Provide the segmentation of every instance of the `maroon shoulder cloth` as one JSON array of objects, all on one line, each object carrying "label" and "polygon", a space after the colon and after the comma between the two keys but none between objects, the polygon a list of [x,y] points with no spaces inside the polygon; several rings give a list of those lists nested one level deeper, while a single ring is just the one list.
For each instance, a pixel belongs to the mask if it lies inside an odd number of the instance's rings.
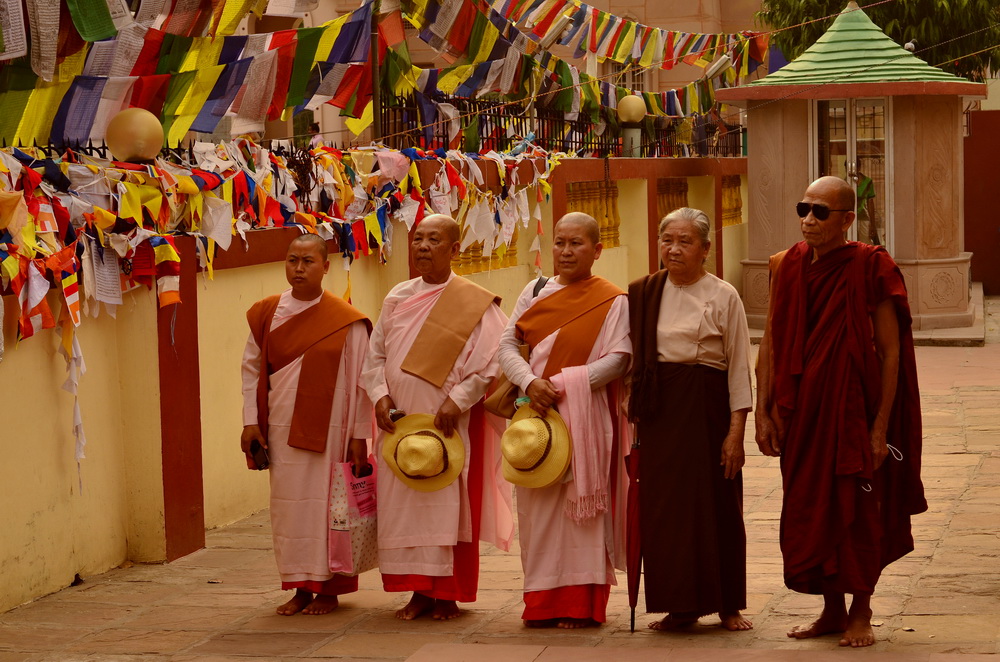
[{"label": "maroon shoulder cloth", "polygon": [[[851,241],[812,263],[812,249],[803,241],[789,249],[773,277],[770,329],[773,363],[773,401],[787,428],[781,461],[784,493],[781,523],[781,541],[787,587],[804,593],[871,593],[883,567],[913,550],[910,517],[927,509],[920,477],[921,443],[921,414],[909,308],[902,274],[885,249]],[[881,390],[880,364],[875,351],[871,314],[886,299],[893,301],[899,325],[900,361],[896,393],[887,435],[891,453],[878,470],[874,472],[869,431],[878,409]]]}]

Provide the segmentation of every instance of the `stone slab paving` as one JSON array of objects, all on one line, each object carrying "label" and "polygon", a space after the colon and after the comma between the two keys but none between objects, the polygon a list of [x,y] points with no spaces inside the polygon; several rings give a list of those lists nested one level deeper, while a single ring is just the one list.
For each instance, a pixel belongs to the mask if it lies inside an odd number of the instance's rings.
[{"label": "stone slab paving", "polygon": [[777,460],[760,456],[752,441],[752,421],[748,428],[748,456],[744,479],[748,553],[748,610],[756,628],[744,633],[725,633],[710,616],[686,632],[666,634],[647,631],[640,598],[639,630],[631,634],[623,575],[611,598],[606,626],[572,632],[528,630],[521,624],[521,570],[516,548],[508,554],[484,548],[479,599],[457,620],[401,622],[392,616],[407,596],[383,593],[377,572],[362,576],[358,593],[344,597],[340,610],[325,616],[278,617],[272,610],[283,598],[273,560],[266,511],[207,534],[207,548],[170,564],[122,567],[0,615],[0,662],[157,661],[335,660],[356,659],[483,662],[631,660],[834,660],[850,654],[904,662],[975,662],[999,659],[1000,649],[1000,331],[997,324],[1000,300],[987,298],[985,347],[917,347],[925,430],[923,475],[931,509],[914,520],[916,552],[887,568],[874,599],[877,645],[861,651],[838,651],[836,636],[802,641],[788,639],[784,632],[818,612],[820,598],[792,593],[782,586],[777,531],[781,492]]}]

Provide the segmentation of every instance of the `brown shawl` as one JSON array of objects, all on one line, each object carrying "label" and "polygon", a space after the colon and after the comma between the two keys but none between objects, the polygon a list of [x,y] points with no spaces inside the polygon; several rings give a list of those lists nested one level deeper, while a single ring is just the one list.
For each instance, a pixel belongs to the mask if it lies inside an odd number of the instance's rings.
[{"label": "brown shawl", "polygon": [[629,404],[629,416],[631,420],[636,421],[654,410],[658,390],[657,377],[658,350],[657,345],[657,327],[663,292],[668,276],[668,271],[664,269],[633,281],[628,287],[630,326],[633,351],[632,383]]},{"label": "brown shawl", "polygon": [[402,371],[421,378],[439,388],[443,386],[469,338],[490,306],[501,301],[500,297],[463,277],[454,277],[443,290],[423,324],[400,367]]}]

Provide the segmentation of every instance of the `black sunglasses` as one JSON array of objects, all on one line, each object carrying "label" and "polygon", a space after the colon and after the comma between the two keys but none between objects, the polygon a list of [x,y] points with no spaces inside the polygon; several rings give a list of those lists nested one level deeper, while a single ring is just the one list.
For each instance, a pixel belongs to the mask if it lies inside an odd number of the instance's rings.
[{"label": "black sunglasses", "polygon": [[853,209],[831,209],[825,205],[817,203],[798,202],[796,205],[796,212],[800,218],[805,218],[812,211],[813,215],[817,220],[822,221],[826,220],[829,216],[831,212],[842,212],[853,211]]}]

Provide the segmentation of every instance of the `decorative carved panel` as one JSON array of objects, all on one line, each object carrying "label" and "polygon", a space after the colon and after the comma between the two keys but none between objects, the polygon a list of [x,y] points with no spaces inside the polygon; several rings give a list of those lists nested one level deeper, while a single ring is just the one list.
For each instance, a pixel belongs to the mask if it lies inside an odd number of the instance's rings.
[{"label": "decorative carved panel", "polygon": [[922,258],[944,258],[957,257],[959,250],[959,212],[956,186],[961,185],[957,178],[957,157],[960,147],[958,99],[932,100],[928,99],[919,106],[917,120],[917,142],[920,156],[917,165],[917,188],[913,193],[917,198],[917,218],[918,256]]},{"label": "decorative carved panel", "polygon": [[608,180],[603,181],[571,183],[567,185],[567,197],[566,206],[567,212],[580,212],[588,214],[597,221],[600,227],[600,239],[605,248],[612,248],[620,246],[620,230],[621,220],[618,206],[619,192],[616,182]]},{"label": "decorative carved panel", "polygon": [[743,204],[741,188],[741,175],[727,175],[722,177],[722,203],[723,211],[722,226],[726,227],[743,224],[743,215],[742,217]]},{"label": "decorative carved panel", "polygon": [[688,206],[688,183],[686,178],[667,178],[657,180],[657,208],[658,216],[657,223],[670,212],[680,208]]}]

